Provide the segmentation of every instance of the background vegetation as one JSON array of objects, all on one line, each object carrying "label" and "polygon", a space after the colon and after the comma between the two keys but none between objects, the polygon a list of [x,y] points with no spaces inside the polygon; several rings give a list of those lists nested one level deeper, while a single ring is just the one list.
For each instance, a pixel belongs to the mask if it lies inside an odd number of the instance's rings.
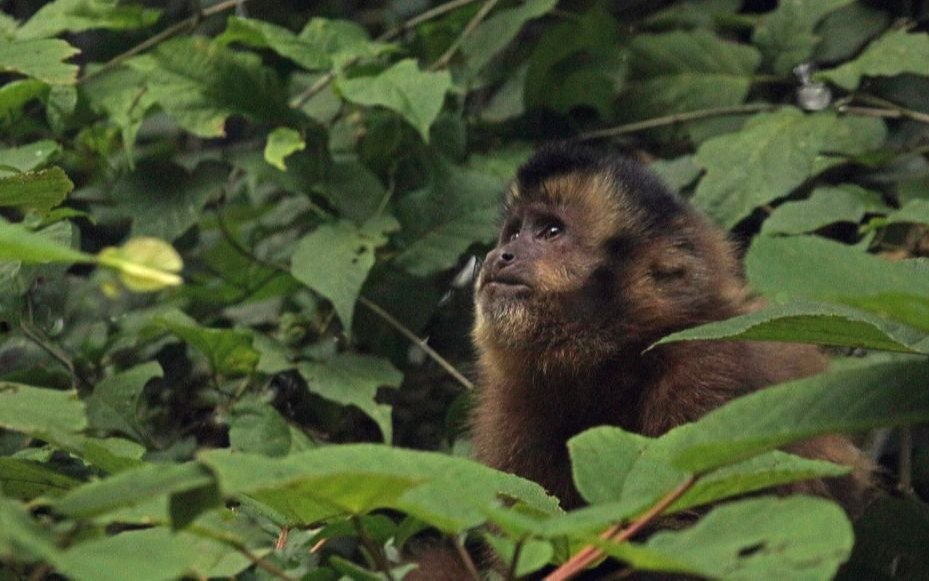
[{"label": "background vegetation", "polygon": [[[562,564],[583,546],[598,546],[629,567],[725,578],[929,578],[929,440],[917,424],[929,420],[929,270],[922,256],[929,252],[929,6],[923,1],[784,0],[626,1],[279,2],[261,1],[134,3],[109,0],[6,0],[0,20],[0,321],[0,578],[167,579],[184,575],[298,579],[399,578],[412,567],[400,557],[411,545],[442,535],[460,548],[483,539],[500,555],[510,578]],[[747,276],[772,302],[764,311],[664,339],[724,338],[805,341],[831,346],[838,356],[831,373],[750,396],[657,440],[600,427],[570,442],[576,481],[590,507],[565,514],[539,487],[468,461],[470,261],[492,242],[502,186],[537,142],[573,136],[641,158],[745,244]],[[647,511],[677,512],[794,480],[842,473],[842,468],[773,451],[814,434],[875,429],[861,436],[897,493],[874,505],[854,529],[838,507],[822,499],[757,495],[718,505],[689,528],[627,542]],[[618,543],[597,538],[607,528]]]}]

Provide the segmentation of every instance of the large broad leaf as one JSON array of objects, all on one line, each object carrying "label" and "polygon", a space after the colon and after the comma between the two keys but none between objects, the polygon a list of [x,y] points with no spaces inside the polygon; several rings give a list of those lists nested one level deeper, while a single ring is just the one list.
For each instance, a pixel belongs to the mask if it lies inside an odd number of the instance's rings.
[{"label": "large broad leaf", "polygon": [[201,460],[215,472],[224,494],[246,494],[278,512],[293,525],[306,525],[329,518],[363,514],[381,508],[392,508],[404,511],[447,532],[457,532],[485,521],[484,508],[492,505],[499,494],[525,502],[547,513],[557,512],[556,501],[534,483],[489,468],[472,461],[441,454],[415,451],[376,445],[340,445],[326,447],[278,459],[246,454],[230,454],[225,451],[212,451],[201,455]]},{"label": "large broad leaf", "polygon": [[164,375],[161,366],[156,362],[148,362],[109,377],[95,385],[92,395],[86,399],[88,420],[92,428],[102,431],[120,433],[127,435],[140,442],[144,439],[138,415],[142,392],[146,384],[152,379]]},{"label": "large broad leaf", "polygon": [[751,85],[753,74],[762,57],[753,47],[726,41],[705,30],[698,30],[678,31],[659,34],[643,34],[635,36],[630,45],[632,52],[632,65],[638,80],[630,85],[632,92],[630,104],[639,110],[641,116],[739,104],[743,102]]},{"label": "large broad leaf", "polygon": [[447,71],[435,72],[422,72],[414,59],[404,59],[376,76],[351,78],[342,78],[337,81],[337,88],[347,101],[366,106],[382,106],[397,112],[417,130],[425,141],[429,141],[429,128],[441,110],[446,92],[451,88],[451,76]]},{"label": "large broad leaf", "polygon": [[233,407],[229,422],[229,431],[230,449],[241,452],[256,453],[274,457],[286,455],[291,450],[292,442],[292,434],[291,429],[287,422],[271,404],[254,399],[245,398]]},{"label": "large broad leaf", "polygon": [[128,61],[128,65],[145,75],[149,96],[189,131],[202,137],[217,137],[225,135],[225,121],[230,115],[239,114],[259,121],[280,123],[292,120],[294,114],[287,106],[285,96],[276,76],[272,70],[263,66],[257,55],[234,51],[201,37],[179,38],[160,44],[156,50]]},{"label": "large broad leaf", "polygon": [[926,64],[929,60],[929,35],[923,32],[908,33],[903,30],[892,30],[871,43],[859,57],[836,68],[818,73],[817,77],[831,81],[849,90],[856,88],[862,76],[892,76],[905,73],[910,73],[929,76],[929,68]]},{"label": "large broad leaf", "polygon": [[238,375],[250,373],[257,365],[260,355],[252,346],[252,336],[249,332],[230,329],[214,329],[204,327],[179,310],[173,310],[155,317],[153,321],[154,326],[166,329],[203,353],[207,358],[214,373]]},{"label": "large broad leaf", "polygon": [[781,75],[789,74],[794,66],[809,60],[820,38],[814,31],[818,22],[829,13],[852,2],[852,0],[790,0],[780,3],[776,9],[764,16],[754,31],[753,41],[762,51],[776,74]]},{"label": "large broad leaf", "polygon": [[74,186],[64,171],[57,167],[31,172],[29,172],[0,177],[0,206],[10,206],[36,210],[44,214],[61,203]]},{"label": "large broad leaf", "polygon": [[32,17],[16,31],[17,38],[45,38],[55,36],[62,32],[74,33],[94,29],[126,30],[150,26],[159,19],[160,11],[126,3],[115,0],[56,0],[41,7]]},{"label": "large broad leaf", "polygon": [[660,440],[675,464],[683,470],[704,471],[740,460],[763,451],[822,434],[866,430],[874,427],[920,422],[929,418],[929,390],[923,389],[929,379],[929,365],[922,361],[909,361],[877,364],[828,373],[772,387],[735,400],[694,423],[674,429]]},{"label": "large broad leaf", "polygon": [[52,85],[62,85],[73,84],[76,80],[78,69],[77,65],[69,64],[62,62],[81,52],[76,48],[61,39],[39,39],[8,42],[0,42],[0,72],[11,72],[20,73]]},{"label": "large broad leaf", "polygon": [[102,515],[119,508],[136,505],[157,497],[164,497],[208,486],[213,482],[211,475],[202,465],[195,463],[185,464],[147,464],[73,489],[54,503],[53,507],[56,512],[77,518],[83,518]]},{"label": "large broad leaf", "polygon": [[354,405],[371,417],[378,425],[386,443],[390,443],[392,438],[391,409],[389,405],[376,403],[375,398],[379,387],[399,388],[404,376],[388,360],[369,356],[347,353],[342,353],[322,362],[303,363],[297,368],[306,381],[310,390],[329,400],[345,405]]},{"label": "large broad leaf", "polygon": [[105,115],[106,119],[120,127],[124,147],[131,165],[133,158],[133,148],[139,128],[147,113],[157,102],[148,89],[143,73],[127,67],[121,67],[92,78],[82,85],[86,88],[83,92],[94,110]]},{"label": "large broad leaf", "polygon": [[58,550],[50,533],[40,527],[23,506],[19,503],[0,496],[0,523],[4,523],[0,530],[0,558],[8,559],[25,562],[51,557],[56,554]]},{"label": "large broad leaf", "polygon": [[[34,171],[48,162],[62,150],[56,142],[49,140],[41,140],[25,145],[0,149],[0,166],[8,166],[22,172]],[[18,173],[12,171],[5,167],[0,167],[0,175],[8,175]]]},{"label": "large broad leaf", "polygon": [[693,202],[727,227],[731,227],[757,207],[788,194],[807,179],[833,164],[837,158],[822,158],[823,152],[853,154],[876,148],[884,139],[883,125],[874,119],[838,118],[831,113],[804,114],[795,109],[786,108],[780,111],[755,116],[738,132],[722,135],[704,142],[697,151],[696,161],[707,170],[694,195]]},{"label": "large broad leaf", "polygon": [[238,42],[252,46],[270,49],[309,70],[340,68],[353,59],[375,57],[390,49],[390,45],[370,41],[364,28],[354,22],[319,18],[312,19],[298,35],[285,28],[259,20],[235,17],[230,17],[227,28],[217,40],[223,43]]},{"label": "large broad leaf", "polygon": [[291,258],[291,271],[294,277],[331,301],[345,329],[350,332],[356,300],[369,271],[375,262],[374,250],[387,243],[386,233],[397,229],[397,221],[389,216],[374,217],[360,228],[347,221],[322,225],[300,240]]},{"label": "large broad leaf", "polygon": [[880,314],[924,331],[929,331],[929,265],[926,261],[914,260],[891,262],[849,246],[817,237],[802,237],[780,238],[760,237],[755,240],[746,258],[746,270],[754,287],[773,298],[785,299],[795,297],[838,302]]},{"label": "large broad leaf", "polygon": [[[116,535],[93,539],[74,545],[54,559],[55,566],[69,577],[81,581],[122,581],[126,579],[127,571],[131,571],[132,580],[140,581],[160,581],[191,576],[208,579],[216,566],[231,558],[236,562],[240,571],[250,562],[233,548],[212,539],[182,531],[176,533],[165,527],[158,527],[145,530],[126,531]],[[233,577],[238,571],[234,569],[218,576]]]},{"label": "large broad leaf", "polygon": [[836,222],[849,222],[858,223],[866,213],[877,212],[885,212],[889,209],[883,202],[879,193],[867,190],[852,184],[844,184],[839,186],[817,188],[807,200],[783,203],[764,222],[762,232],[766,234],[799,234],[813,231]]},{"label": "large broad leaf", "polygon": [[54,431],[67,432],[77,432],[83,430],[87,424],[83,403],[78,398],[76,392],[46,389],[5,382],[0,382],[0,427],[24,433],[39,438]]},{"label": "large broad leaf", "polygon": [[469,36],[461,43],[461,52],[465,57],[467,67],[473,72],[478,72],[497,54],[507,46],[516,36],[525,23],[530,20],[542,16],[555,7],[557,0],[530,0],[516,7],[501,11],[485,21]]},{"label": "large broad leaf", "polygon": [[502,197],[503,181],[486,174],[464,170],[451,166],[441,166],[431,186],[411,193],[404,197],[397,207],[398,217],[403,225],[402,235],[403,249],[396,260],[398,265],[414,275],[427,276],[454,266],[463,252],[475,242],[488,243],[494,239],[496,232],[496,222]]},{"label": "large broad leaf", "polygon": [[767,498],[749,499],[717,507],[693,526],[685,530],[660,532],[641,545],[597,542],[607,553],[628,563],[635,569],[687,573],[709,578],[734,579],[767,579],[830,580],[851,552],[854,540],[851,524],[838,506],[823,499],[797,496],[785,499]]},{"label": "large broad leaf", "polygon": [[793,301],[783,305],[769,306],[759,311],[718,322],[711,323],[672,334],[659,341],[658,345],[677,341],[725,339],[815,343],[826,345],[875,349],[908,353],[929,353],[929,335],[868,313],[843,306],[801,301]]}]

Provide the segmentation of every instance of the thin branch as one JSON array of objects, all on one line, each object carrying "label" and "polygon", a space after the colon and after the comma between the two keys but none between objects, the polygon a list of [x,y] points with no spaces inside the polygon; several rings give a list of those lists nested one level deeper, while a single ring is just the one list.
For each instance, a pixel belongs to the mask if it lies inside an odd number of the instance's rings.
[{"label": "thin branch", "polygon": [[481,581],[480,573],[468,552],[461,541],[457,536],[452,535],[451,541],[470,576],[473,581]]},{"label": "thin branch", "polygon": [[352,516],[351,520],[357,532],[359,539],[377,566],[389,581],[394,581],[394,577],[391,571],[390,565],[385,556],[382,549],[370,537],[357,516]]},{"label": "thin branch", "polygon": [[[692,475],[663,497],[650,509],[637,518],[629,527],[623,529],[616,525],[601,535],[604,540],[619,544],[628,540],[659,516],[678,499],[693,486],[698,478]],[[602,556],[603,552],[599,549],[592,546],[587,546],[570,559],[546,577],[544,581],[564,581],[578,574]]]},{"label": "thin branch", "polygon": [[925,123],[929,123],[929,114],[908,108],[889,100],[865,93],[860,93],[855,95],[855,99],[880,107],[897,111],[904,117],[917,121]]},{"label": "thin branch", "polygon": [[224,544],[232,548],[247,558],[252,564],[283,581],[296,581],[293,577],[289,576],[286,572],[273,563],[251,552],[247,546],[238,539],[230,535],[195,525],[192,525],[188,530],[196,535],[214,540]]},{"label": "thin branch", "polygon": [[506,578],[507,581],[514,581],[518,578],[516,577],[519,559],[526,539],[524,538],[520,538],[515,545],[513,554]]},{"label": "thin branch", "polygon": [[929,124],[929,114],[906,109],[887,109],[846,105],[838,108],[840,113],[869,117],[898,119],[905,118],[919,122]]},{"label": "thin branch", "polygon": [[913,482],[913,448],[914,444],[913,440],[912,427],[909,425],[904,425],[899,427],[899,444],[898,479],[898,489],[905,494],[910,495],[914,495]]},{"label": "thin branch", "polygon": [[430,72],[446,67],[450,61],[464,42],[474,31],[493,9],[500,0],[487,0],[483,6],[478,11],[467,24],[462,32],[449,47],[429,68]]},{"label": "thin branch", "polygon": [[27,338],[61,364],[70,373],[72,384],[72,388],[76,388],[78,382],[90,386],[90,382],[78,372],[71,356],[63,349],[53,342],[35,326],[33,315],[33,309],[31,293],[26,293],[23,312],[20,316],[20,329]]},{"label": "thin branch", "polygon": [[421,349],[464,387],[469,390],[474,390],[474,384],[445,359],[430,347],[429,348],[428,344],[377,304],[363,296],[358,296],[358,302],[376,314],[415,345]]},{"label": "thin branch", "polygon": [[[379,42],[386,42],[424,22],[441,16],[447,13],[472,3],[477,0],[454,0],[426,11],[406,21],[399,26],[389,30],[375,39]],[[337,71],[330,71],[319,78],[309,87],[291,100],[290,104],[291,108],[300,108],[309,100],[323,90],[335,79]],[[355,65],[360,61],[360,57],[354,57],[346,62],[341,68],[345,69]]]},{"label": "thin branch", "polygon": [[162,42],[187,30],[195,27],[205,18],[239,6],[249,0],[226,0],[199,11],[188,18],[172,25],[123,53],[118,55],[91,72],[85,74],[78,79],[77,83],[82,83],[103,73],[121,64],[130,58],[137,55]]},{"label": "thin branch", "polygon": [[580,141],[585,141],[602,138],[614,137],[625,134],[701,119],[736,114],[746,114],[774,110],[780,106],[776,104],[766,103],[753,103],[743,105],[705,109],[653,118],[614,127],[581,133],[576,139]]}]

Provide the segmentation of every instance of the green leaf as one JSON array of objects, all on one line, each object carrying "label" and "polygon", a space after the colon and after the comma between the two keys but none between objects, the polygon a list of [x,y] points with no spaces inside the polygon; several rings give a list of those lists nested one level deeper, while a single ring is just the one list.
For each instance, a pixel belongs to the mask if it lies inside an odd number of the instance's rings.
[{"label": "green leaf", "polygon": [[676,466],[683,470],[704,471],[734,462],[764,451],[819,435],[864,430],[876,427],[919,422],[929,418],[929,390],[921,389],[929,379],[929,367],[923,360],[874,364],[828,373],[775,386],[735,400],[705,416],[696,422],[674,429],[662,438]]},{"label": "green leaf", "polygon": [[[0,166],[8,166],[22,172],[28,172],[33,171],[46,164],[55,156],[59,154],[61,150],[60,146],[55,142],[50,140],[42,140],[22,146],[0,149]],[[8,175],[17,173],[0,168],[0,175]]]},{"label": "green leaf", "polygon": [[848,60],[858,53],[863,46],[889,26],[892,17],[888,12],[877,7],[855,2],[839,8],[822,20],[816,31],[821,39],[814,52],[812,59],[819,63],[833,63]]},{"label": "green leaf", "polygon": [[0,260],[18,261],[29,264],[53,262],[72,263],[87,263],[94,262],[94,257],[60,244],[53,239],[42,234],[52,228],[37,232],[30,231],[19,224],[0,223]]},{"label": "green leaf", "polygon": [[0,177],[0,207],[15,207],[32,209],[44,214],[61,203],[74,186],[64,171],[57,167],[47,169]]},{"label": "green leaf", "polygon": [[56,0],[42,6],[16,33],[18,38],[24,39],[53,37],[63,32],[75,33],[95,29],[126,30],[146,27],[152,25],[159,19],[161,11],[137,5],[128,5],[117,0]]},{"label": "green leaf", "polygon": [[451,88],[451,76],[447,71],[433,72],[421,72],[414,59],[404,59],[374,77],[338,78],[336,87],[346,100],[364,106],[383,106],[398,113],[417,130],[425,141],[429,142],[429,128],[441,110],[446,92]]},{"label": "green leaf", "polygon": [[837,302],[888,317],[922,331],[929,331],[929,262],[918,260],[892,262],[863,252],[859,249],[817,237],[798,237],[784,238],[760,237],[755,240],[746,257],[746,272],[754,287],[772,298],[784,300],[794,297]]},{"label": "green leaf", "polygon": [[929,353],[929,336],[913,329],[861,311],[843,306],[792,300],[788,304],[769,306],[758,311],[726,320],[703,325],[672,334],[660,340],[656,345],[680,341],[725,339],[817,343],[824,345],[876,349],[906,353]]},{"label": "green leaf", "polygon": [[133,150],[139,128],[147,113],[157,102],[148,89],[145,75],[128,67],[121,67],[90,79],[85,83],[83,92],[92,108],[120,128],[124,147],[131,167],[133,163]]},{"label": "green leaf", "polygon": [[597,542],[606,552],[641,570],[671,571],[694,574],[709,578],[742,579],[784,579],[825,580],[832,579],[838,568],[850,555],[854,539],[851,524],[838,506],[823,499],[796,496],[784,499],[768,498],[749,499],[716,507],[695,525],[685,530],[658,532],[642,545]]},{"label": "green leaf", "polygon": [[519,561],[513,569],[516,578],[522,578],[539,570],[550,562],[554,554],[554,548],[550,542],[534,539],[522,539],[518,543],[512,539],[494,535],[487,535],[483,538],[491,545],[502,563],[511,568],[515,556]]},{"label": "green leaf", "polygon": [[34,79],[23,79],[9,82],[0,87],[0,123],[7,124],[20,118],[26,105],[34,100],[43,98],[49,91],[49,85]]},{"label": "green leaf", "polygon": [[178,310],[172,310],[154,317],[153,323],[166,329],[205,355],[214,373],[233,375],[239,375],[251,373],[259,361],[260,355],[252,346],[252,336],[249,332],[230,329],[216,329],[204,327],[184,313]]},{"label": "green leaf", "polygon": [[888,224],[891,223],[906,223],[929,224],[929,200],[921,199],[915,199],[909,201],[898,210],[887,215],[883,222]]},{"label": "green leaf", "polygon": [[430,186],[406,195],[398,205],[397,214],[403,228],[400,235],[403,249],[396,259],[398,265],[412,274],[420,276],[429,276],[454,266],[463,252],[476,242],[487,243],[495,238],[497,229],[495,224],[504,185],[504,180],[489,175],[442,164],[438,169],[433,182]]},{"label": "green leaf", "polygon": [[219,137],[225,135],[225,121],[229,116],[238,114],[257,121],[272,123],[285,123],[293,119],[293,113],[287,106],[285,96],[273,71],[263,66],[257,55],[232,51],[202,37],[192,36],[179,38],[162,43],[153,52],[133,58],[126,64],[145,76],[148,95],[156,102],[185,129],[201,137]]},{"label": "green leaf", "polygon": [[161,581],[191,576],[206,578],[211,569],[236,552],[233,548],[211,539],[184,532],[173,533],[167,527],[158,527],[145,530],[126,531],[116,535],[93,539],[74,545],[54,560],[55,566],[69,577],[81,581],[124,581],[129,570],[134,581]]},{"label": "green leaf", "polygon": [[390,45],[370,41],[364,28],[354,22],[321,18],[312,18],[298,36],[285,28],[260,20],[234,17],[230,17],[226,30],[216,40],[222,43],[240,42],[250,46],[270,49],[309,70],[317,70],[343,68],[350,60],[375,57],[391,49]]},{"label": "green leaf", "polygon": [[310,390],[329,400],[345,405],[354,405],[363,411],[377,423],[386,442],[390,443],[392,437],[391,406],[377,403],[375,397],[379,387],[399,388],[404,376],[388,360],[374,357],[349,353],[342,353],[322,362],[303,363],[297,368],[305,380]]},{"label": "green leaf", "polygon": [[143,430],[138,417],[139,407],[144,387],[152,378],[164,376],[161,367],[157,362],[149,362],[108,377],[95,385],[91,396],[86,399],[88,421],[93,429],[105,432],[123,433],[140,442],[144,441]]},{"label": "green leaf", "polygon": [[0,492],[7,496],[29,500],[39,497],[54,498],[81,484],[81,481],[66,475],[39,462],[14,458],[0,457]]},{"label": "green leaf", "polygon": [[51,85],[61,85],[74,84],[77,78],[78,66],[64,63],[64,61],[81,52],[63,40],[55,39],[41,39],[6,42],[0,42],[0,72],[10,72],[19,73],[34,78]]},{"label": "green leaf", "polygon": [[246,454],[231,454],[220,450],[203,453],[200,458],[217,476],[225,495],[245,494],[279,512],[293,525],[308,524],[331,518],[363,514],[379,508],[392,508],[406,512],[447,532],[458,532],[486,521],[483,508],[493,504],[499,493],[520,500],[545,512],[557,512],[555,501],[536,484],[465,459],[440,454],[367,444],[347,444],[325,447],[278,459]]},{"label": "green leaf", "polygon": [[285,158],[293,153],[304,150],[306,146],[302,136],[298,131],[285,127],[278,127],[269,134],[264,151],[265,160],[271,165],[282,171],[286,171]]},{"label": "green leaf", "polygon": [[809,60],[820,39],[814,32],[819,21],[828,14],[852,2],[852,0],[789,0],[780,3],[776,9],[765,15],[754,31],[752,39],[765,55],[775,74],[788,75],[794,66]]},{"label": "green leaf", "polygon": [[634,72],[637,80],[629,83],[631,93],[627,98],[639,117],[645,117],[712,107],[736,105],[744,102],[752,81],[752,76],[762,57],[753,47],[725,41],[707,30],[697,29],[689,31],[677,31],[659,34],[641,34],[634,37],[630,45]]},{"label": "green leaf", "polygon": [[694,182],[701,173],[701,169],[696,163],[693,155],[685,155],[677,158],[668,160],[660,159],[653,162],[648,167],[654,172],[674,191],[679,191]]},{"label": "green leaf", "polygon": [[462,43],[460,49],[465,58],[466,64],[472,73],[480,72],[492,58],[506,47],[516,36],[526,22],[544,15],[555,7],[557,0],[529,0],[513,8],[500,11],[479,25],[470,36],[466,37]]},{"label": "green leaf", "polygon": [[285,456],[291,449],[291,429],[287,422],[270,404],[256,400],[244,400],[239,402],[233,407],[231,416],[229,420],[229,431],[230,449],[241,452],[261,454],[272,457]]},{"label": "green leaf", "polygon": [[850,91],[858,86],[862,76],[892,76],[907,73],[929,76],[929,68],[926,64],[929,60],[929,35],[923,32],[908,33],[898,29],[886,33],[868,45],[864,52],[855,59],[836,68],[817,73],[816,78],[828,80]]},{"label": "green leaf", "polygon": [[87,518],[102,515],[120,508],[137,505],[153,498],[163,497],[204,487],[213,482],[211,474],[202,465],[195,463],[185,464],[147,464],[73,489],[52,504],[55,511],[74,518]]},{"label": "green leaf", "polygon": [[84,429],[87,424],[83,403],[78,399],[76,392],[47,389],[0,381],[0,427],[40,438],[52,432],[78,432]]},{"label": "green leaf", "polygon": [[389,216],[373,218],[360,228],[346,221],[322,225],[299,241],[291,259],[291,272],[295,278],[331,301],[346,331],[350,333],[356,299],[369,272],[375,261],[374,250],[387,243],[386,233],[397,229],[397,221]]},{"label": "green leaf", "polygon": [[704,142],[699,148],[696,155],[697,162],[707,170],[694,195],[693,202],[727,227],[731,227],[757,207],[788,194],[811,176],[829,166],[820,159],[823,152],[855,153],[878,146],[884,135],[859,125],[857,121],[837,117],[830,113],[804,114],[794,108],[786,108],[776,112],[758,115],[747,122],[741,131],[719,136]]},{"label": "green leaf", "polygon": [[762,228],[763,234],[798,234],[810,232],[836,222],[846,222],[859,223],[866,213],[885,212],[888,208],[883,202],[879,193],[864,189],[852,184],[845,184],[835,187],[823,187],[815,189],[807,200],[783,203],[765,221]]},{"label": "green leaf", "polygon": [[0,496],[0,523],[4,523],[0,530],[0,557],[25,562],[54,556],[58,551],[51,535],[39,526],[37,522],[33,520],[25,508],[19,503]]}]

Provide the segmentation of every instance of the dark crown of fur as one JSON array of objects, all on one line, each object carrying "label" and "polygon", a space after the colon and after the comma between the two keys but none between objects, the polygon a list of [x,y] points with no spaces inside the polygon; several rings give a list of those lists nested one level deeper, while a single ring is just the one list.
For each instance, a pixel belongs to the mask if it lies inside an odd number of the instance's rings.
[{"label": "dark crown of fur", "polygon": [[658,222],[663,222],[681,213],[688,205],[675,194],[655,175],[643,165],[630,159],[614,153],[604,152],[582,145],[567,143],[556,143],[542,146],[533,155],[517,172],[516,181],[521,192],[528,197],[541,193],[540,186],[547,180],[563,175],[609,173],[618,187],[612,194],[624,197],[646,210],[646,214]]}]

